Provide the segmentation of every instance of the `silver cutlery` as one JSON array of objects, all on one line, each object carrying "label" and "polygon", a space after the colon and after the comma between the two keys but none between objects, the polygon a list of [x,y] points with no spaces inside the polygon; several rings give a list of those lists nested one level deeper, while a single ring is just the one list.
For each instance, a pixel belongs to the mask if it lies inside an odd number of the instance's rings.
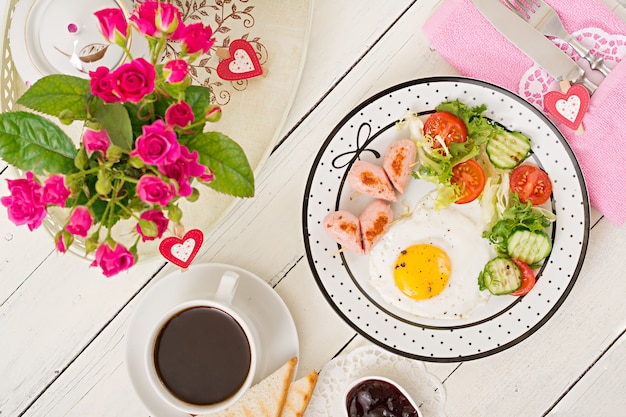
[{"label": "silver cutlery", "polygon": [[603,57],[598,57],[592,54],[591,50],[577,40],[570,34],[566,31],[560,18],[554,9],[542,0],[505,0],[510,9],[523,19],[527,20],[530,25],[546,36],[550,36],[558,38],[569,44],[574,49],[576,53],[589,62],[591,69],[600,71],[605,77],[611,70],[603,61]]},{"label": "silver cutlery", "polygon": [[530,25],[498,0],[471,0],[484,17],[501,33],[512,43],[557,80],[566,80],[572,83],[578,83],[584,85],[592,95],[598,86],[586,78],[584,70],[562,50],[549,39]]}]

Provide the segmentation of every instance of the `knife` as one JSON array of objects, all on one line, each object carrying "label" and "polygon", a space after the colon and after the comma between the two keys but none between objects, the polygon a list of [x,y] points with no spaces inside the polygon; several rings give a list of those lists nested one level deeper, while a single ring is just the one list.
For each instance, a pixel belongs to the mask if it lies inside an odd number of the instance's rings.
[{"label": "knife", "polygon": [[565,80],[585,86],[589,90],[590,96],[596,90],[597,86],[586,78],[584,70],[550,40],[530,25],[498,0],[471,0],[483,16],[502,34],[513,44],[557,80]]}]

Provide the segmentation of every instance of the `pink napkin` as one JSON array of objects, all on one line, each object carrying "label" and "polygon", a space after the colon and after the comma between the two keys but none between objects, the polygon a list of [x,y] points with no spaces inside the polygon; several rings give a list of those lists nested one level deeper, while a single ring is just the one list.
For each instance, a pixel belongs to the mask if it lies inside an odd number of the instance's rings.
[{"label": "pink napkin", "polygon": [[[626,54],[626,25],[599,0],[572,1],[568,0],[546,0],[560,15],[567,30],[605,59],[606,65],[614,69],[605,79],[595,72],[587,73],[596,82],[602,82],[592,97],[583,121],[584,133],[577,134],[567,126],[555,123],[573,149],[583,172],[591,204],[615,224],[622,224],[626,219],[626,63],[620,61]],[[557,82],[500,34],[480,13],[469,0],[446,0],[433,14],[423,28],[433,47],[463,75],[491,82],[516,93],[543,111],[543,95],[548,91],[558,89]],[[589,67],[569,46],[557,40],[557,44],[584,67]]]}]

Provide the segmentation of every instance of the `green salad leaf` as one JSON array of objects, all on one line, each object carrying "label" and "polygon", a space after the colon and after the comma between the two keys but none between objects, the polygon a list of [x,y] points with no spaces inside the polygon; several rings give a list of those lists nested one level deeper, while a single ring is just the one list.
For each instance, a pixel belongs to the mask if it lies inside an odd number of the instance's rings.
[{"label": "green salad leaf", "polygon": [[453,203],[458,197],[459,193],[458,186],[451,183],[452,173],[452,168],[456,165],[480,155],[482,145],[501,128],[481,115],[486,109],[485,104],[471,108],[458,100],[447,101],[438,105],[434,110],[448,112],[458,117],[466,124],[468,131],[468,137],[466,142],[460,143],[452,142],[445,152],[441,148],[433,149],[430,144],[432,138],[424,137],[422,120],[415,114],[408,114],[397,125],[402,128],[408,125],[411,137],[417,143],[417,159],[419,163],[413,175],[416,178],[428,181],[437,185],[438,192],[435,204],[436,208],[443,208]]},{"label": "green salad leaf", "polygon": [[451,113],[458,117],[465,122],[468,130],[468,137],[474,143],[478,145],[485,143],[488,139],[503,128],[482,115],[487,109],[486,105],[482,104],[471,108],[457,99],[456,100],[443,102],[435,108],[438,111],[443,111]]},{"label": "green salad leaf", "polygon": [[501,217],[491,228],[483,233],[483,237],[487,238],[493,244],[497,253],[503,255],[507,255],[507,242],[509,237],[515,230],[524,229],[534,232],[539,231],[543,231],[551,224],[554,219],[551,212],[533,207],[532,202],[522,203],[516,193],[511,193],[509,201],[509,206],[502,212]]}]

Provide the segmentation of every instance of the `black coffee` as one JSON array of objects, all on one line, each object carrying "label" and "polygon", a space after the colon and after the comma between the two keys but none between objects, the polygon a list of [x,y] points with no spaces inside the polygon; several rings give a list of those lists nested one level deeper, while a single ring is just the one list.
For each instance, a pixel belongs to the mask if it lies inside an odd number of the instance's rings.
[{"label": "black coffee", "polygon": [[218,403],[231,397],[243,384],[248,374],[251,362],[251,354],[248,340],[241,326],[228,314],[219,309],[210,307],[192,307],[177,314],[164,325],[156,341],[154,356],[157,372],[161,380],[171,393],[184,402],[197,405],[208,405]]}]

